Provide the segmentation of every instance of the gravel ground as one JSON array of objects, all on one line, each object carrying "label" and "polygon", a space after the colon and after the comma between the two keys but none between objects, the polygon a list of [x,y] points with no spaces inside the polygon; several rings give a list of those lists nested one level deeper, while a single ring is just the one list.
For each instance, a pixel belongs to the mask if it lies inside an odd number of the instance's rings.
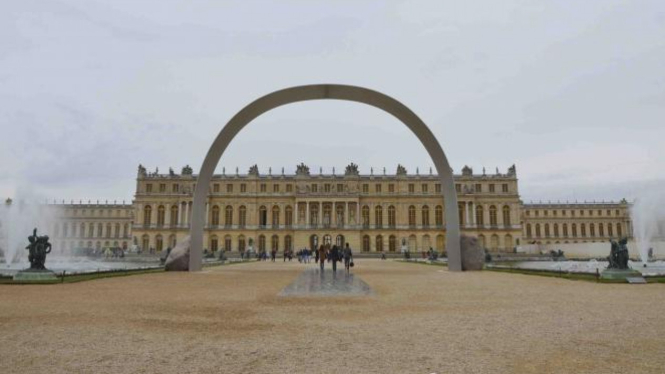
[{"label": "gravel ground", "polygon": [[665,285],[611,285],[533,276],[488,272],[450,273],[440,267],[368,259],[356,261],[355,273],[374,289],[374,297],[301,298],[277,297],[278,292],[296,278],[306,265],[295,263],[254,263],[213,268],[199,273],[162,273],[104,279],[81,283],[44,286],[0,286],[0,373],[455,373],[665,373]]}]

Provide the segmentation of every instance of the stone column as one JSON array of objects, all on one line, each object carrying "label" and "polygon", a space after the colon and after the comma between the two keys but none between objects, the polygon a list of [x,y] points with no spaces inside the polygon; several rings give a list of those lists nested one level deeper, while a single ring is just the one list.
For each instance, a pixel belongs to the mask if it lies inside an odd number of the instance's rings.
[{"label": "stone column", "polygon": [[167,204],[165,206],[165,220],[164,224],[165,226],[170,228],[171,220],[171,211],[170,206],[171,205]]},{"label": "stone column", "polygon": [[305,227],[303,228],[309,228],[310,222],[310,204],[308,200],[306,203],[306,214]]},{"label": "stone column", "polygon": [[319,202],[318,218],[317,225],[319,227],[321,227],[323,223],[323,201]]},{"label": "stone column", "polygon": [[181,205],[178,201],[177,207],[178,205],[178,208],[176,214],[176,226],[178,226],[180,225],[181,213]]}]

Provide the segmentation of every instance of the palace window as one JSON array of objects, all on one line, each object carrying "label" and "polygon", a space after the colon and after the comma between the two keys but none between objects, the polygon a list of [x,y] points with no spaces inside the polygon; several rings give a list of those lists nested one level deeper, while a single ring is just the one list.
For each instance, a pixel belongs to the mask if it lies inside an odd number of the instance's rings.
[{"label": "palace window", "polygon": [[575,210],[571,210],[571,217],[575,217]]},{"label": "palace window", "polygon": [[277,252],[279,248],[279,239],[277,235],[273,235],[271,238],[271,250]]},{"label": "palace window", "polygon": [[561,214],[562,212],[562,216],[566,216],[566,210],[562,210]]},{"label": "palace window", "polygon": [[416,209],[414,205],[410,205],[408,209],[408,223],[410,227],[415,227],[416,225]]},{"label": "palace window", "polygon": [[178,185],[177,183],[172,185],[172,192],[174,193],[178,193],[179,191],[179,183]]},{"label": "palace window", "polygon": [[225,208],[225,226],[227,227],[231,227],[233,223],[233,208],[231,205],[227,205]]},{"label": "palace window", "polygon": [[265,206],[261,206],[259,209],[259,224],[261,227],[265,227],[267,224],[267,209]]},{"label": "palace window", "polygon": [[396,252],[396,246],[397,248],[396,242],[396,238],[394,235],[390,235],[389,238],[389,251],[392,252]]},{"label": "palace window", "polygon": [[391,205],[388,208],[388,223],[389,227],[394,228],[396,225],[396,213],[395,206]]},{"label": "palace window", "polygon": [[287,184],[286,187],[286,192],[289,193],[293,192],[293,185],[291,184]]},{"label": "palace window", "polygon": [[381,205],[377,205],[375,208],[375,224],[377,228],[381,228],[383,224],[383,209]]},{"label": "palace window", "polygon": [[292,243],[292,238],[290,235],[286,235],[284,238],[284,249],[286,250],[290,250],[293,248]]},{"label": "palace window", "polygon": [[440,183],[436,183],[435,186],[435,193],[441,193],[441,185]]},{"label": "palace window", "polygon": [[318,191],[318,185],[316,184],[312,184],[311,187],[311,192],[313,193],[317,193]]},{"label": "palace window", "polygon": [[617,222],[616,227],[617,236],[620,237],[622,236],[622,227],[620,223],[618,223]]},{"label": "palace window", "polygon": [[540,224],[536,224],[535,227],[535,232],[536,238],[540,238],[541,236],[541,228]]},{"label": "palace window", "polygon": [[369,252],[370,250],[370,238],[368,235],[364,235],[363,238],[362,252]]},{"label": "palace window", "polygon": [[344,185],[342,184],[337,184],[337,185],[336,189],[338,193],[340,193],[344,192]]},{"label": "palace window", "polygon": [[244,183],[243,182],[240,186],[240,192],[242,193],[246,193],[247,189],[247,185]]},{"label": "palace window", "polygon": [[280,185],[278,184],[273,184],[273,193],[279,193],[280,191]]},{"label": "palace window", "polygon": [[507,193],[509,192],[508,188],[508,184],[502,184],[502,191],[503,193]]},{"label": "palace window", "polygon": [[148,193],[152,193],[152,185],[153,184],[149,183],[147,184],[146,185],[146,192]]},{"label": "palace window", "polygon": [[170,221],[169,223],[171,227],[173,227],[177,226],[178,222],[178,206],[176,205],[171,205],[173,206],[169,209],[171,210],[170,217]]},{"label": "palace window", "polygon": [[227,184],[226,187],[226,192],[229,193],[233,193],[233,184]]},{"label": "palace window", "polygon": [[245,227],[246,225],[247,210],[245,206],[243,204],[239,209],[239,226],[241,227]]},{"label": "palace window", "polygon": [[161,193],[165,193],[166,191],[166,184],[162,183],[160,184],[159,185],[159,192]]},{"label": "palace window", "polygon": [[502,207],[503,213],[503,223],[505,227],[507,227],[511,226],[510,208],[508,205],[504,205],[503,209]]},{"label": "palace window", "polygon": [[163,226],[165,221],[165,209],[163,205],[160,205],[158,208],[157,223],[158,226]]},{"label": "palace window", "polygon": [[378,252],[382,252],[383,250],[383,238],[381,235],[377,235],[376,238],[376,246],[375,250]]},{"label": "palace window", "polygon": [[364,228],[368,228],[369,227],[370,219],[370,210],[368,206],[366,205],[364,205],[361,210],[361,214],[362,224]]},{"label": "palace window", "polygon": [[550,228],[549,224],[545,223],[547,224],[544,224],[545,237],[549,237],[550,235]]},{"label": "palace window", "polygon": [[584,216],[584,210],[580,210],[579,213],[580,216]]},{"label": "palace window", "polygon": [[548,210],[544,210],[543,213],[546,218],[548,215]]},{"label": "palace window", "polygon": [[598,223],[600,224],[598,226],[599,236],[603,237],[604,235],[604,227],[602,223]]},{"label": "palace window", "polygon": [[490,215],[490,225],[492,226],[496,226],[498,225],[497,220],[497,210],[496,206],[492,205],[489,209]]},{"label": "palace window", "polygon": [[152,209],[150,205],[147,205],[144,209],[144,225],[150,225],[151,223],[151,215]]},{"label": "palace window", "polygon": [[219,193],[220,191],[220,185],[218,183],[214,183],[216,184],[213,184],[213,193]]},{"label": "palace window", "polygon": [[219,206],[215,205],[212,209],[211,225],[213,226],[217,226],[219,225],[220,217],[220,210]]},{"label": "palace window", "polygon": [[388,185],[388,192],[390,193],[394,193],[395,191],[395,185],[391,183],[391,184]]},{"label": "palace window", "polygon": [[582,237],[586,237],[586,226],[583,222],[581,225],[580,223],[580,227],[581,235]]},{"label": "palace window", "polygon": [[375,186],[375,192],[377,193],[381,193],[382,191],[382,185],[378,183]]},{"label": "palace window", "polygon": [[568,225],[564,223],[562,226],[563,234],[564,237],[568,237]]},{"label": "palace window", "polygon": [[608,236],[612,237],[613,235],[613,230],[612,225],[613,224],[609,223],[608,222],[607,227]]},{"label": "palace window", "polygon": [[272,224],[273,228],[277,228],[279,226],[280,216],[280,209],[276,204],[272,209]]},{"label": "palace window", "polygon": [[430,224],[430,211],[428,206],[426,205],[422,207],[421,214],[422,224],[424,227],[428,227]]},{"label": "palace window", "polygon": [[425,194],[428,193],[428,185],[426,184],[422,184],[421,187],[421,192]]},{"label": "palace window", "polygon": [[435,225],[438,227],[442,227],[443,225],[443,208],[441,205],[437,205],[435,208]]},{"label": "palace window", "polygon": [[589,216],[593,216],[593,210],[589,210],[588,213]]},{"label": "palace window", "polygon": [[264,235],[260,235],[259,238],[258,242],[259,252],[265,252],[266,250],[266,240]]},{"label": "palace window", "polygon": [[591,237],[595,237],[596,236],[595,229],[595,225],[592,223],[589,224],[589,229],[590,235]]},{"label": "palace window", "polygon": [[494,193],[495,191],[495,184],[489,184],[489,191],[490,193]]},{"label": "palace window", "polygon": [[364,193],[368,193],[369,191],[369,185],[367,184],[363,184],[362,187],[362,192]]},{"label": "palace window", "polygon": [[461,185],[459,184],[455,184],[455,189],[457,193],[461,193]]},{"label": "palace window", "polygon": [[232,249],[232,239],[230,235],[226,235],[224,239],[224,250],[227,251],[231,251]]},{"label": "palace window", "polygon": [[574,222],[571,226],[572,234],[573,237],[577,237],[577,226]]},{"label": "palace window", "polygon": [[412,183],[411,182],[408,186],[408,191],[411,195],[412,194],[415,192],[415,185]]},{"label": "palace window", "polygon": [[326,193],[330,193],[331,191],[331,184],[327,183],[325,184],[324,185],[324,192]]},{"label": "palace window", "polygon": [[291,227],[293,223],[293,209],[291,206],[287,206],[285,209],[285,224],[287,227]]},{"label": "palace window", "polygon": [[556,222],[553,226],[554,235],[555,237],[559,237],[559,227],[557,223]]},{"label": "palace window", "polygon": [[267,185],[265,183],[261,183],[263,184],[260,184],[260,192],[264,193],[267,192]]},{"label": "palace window", "polygon": [[526,225],[526,236],[527,238],[531,238],[532,236],[532,227],[530,223]]},{"label": "palace window", "polygon": [[478,183],[474,185],[474,191],[477,193],[481,193],[482,191],[482,184]]}]

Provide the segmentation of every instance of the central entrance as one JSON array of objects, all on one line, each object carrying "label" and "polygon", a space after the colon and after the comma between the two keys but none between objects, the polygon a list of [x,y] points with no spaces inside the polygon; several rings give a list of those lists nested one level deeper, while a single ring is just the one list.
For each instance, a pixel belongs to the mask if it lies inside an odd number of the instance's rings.
[{"label": "central entrance", "polygon": [[400,102],[382,93],[365,88],[346,85],[324,84],[293,87],[273,92],[256,100],[245,107],[229,121],[215,139],[204,160],[195,188],[192,207],[192,217],[190,233],[191,241],[189,264],[189,271],[198,271],[202,269],[203,235],[206,212],[205,203],[214,171],[223,153],[234,138],[246,125],[262,114],[275,108],[292,103],[313,100],[323,100],[330,99],[352,101],[376,107],[394,116],[410,129],[425,147],[435,166],[441,183],[441,189],[445,209],[446,233],[446,245],[448,256],[448,270],[455,271],[462,271],[460,244],[459,219],[457,212],[457,197],[451,168],[443,150],[432,132],[416,114]]}]

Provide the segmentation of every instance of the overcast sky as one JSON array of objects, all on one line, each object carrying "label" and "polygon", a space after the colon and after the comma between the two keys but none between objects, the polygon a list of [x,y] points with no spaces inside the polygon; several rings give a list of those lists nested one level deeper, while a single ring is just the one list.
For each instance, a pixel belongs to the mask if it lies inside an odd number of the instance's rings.
[{"label": "overcast sky", "polygon": [[[634,198],[642,189],[662,190],[665,185],[665,1],[561,1],[291,1],[55,1],[7,0],[0,3],[0,197],[28,195],[62,199],[132,199],[138,163],[163,173],[190,163],[196,174],[214,137],[234,114],[257,97],[288,86],[318,83],[342,83],[372,88],[396,98],[416,112],[433,130],[457,173],[465,165],[492,173],[516,163],[523,200],[607,199]],[[243,171],[256,162],[262,172],[294,169],[301,161],[318,171],[342,170],[351,161],[358,163],[362,174],[386,169],[392,174],[400,162],[410,171],[428,171],[432,164],[422,145],[399,121],[374,108],[351,102],[321,101],[287,105],[260,116],[238,135],[217,167]]]}]

